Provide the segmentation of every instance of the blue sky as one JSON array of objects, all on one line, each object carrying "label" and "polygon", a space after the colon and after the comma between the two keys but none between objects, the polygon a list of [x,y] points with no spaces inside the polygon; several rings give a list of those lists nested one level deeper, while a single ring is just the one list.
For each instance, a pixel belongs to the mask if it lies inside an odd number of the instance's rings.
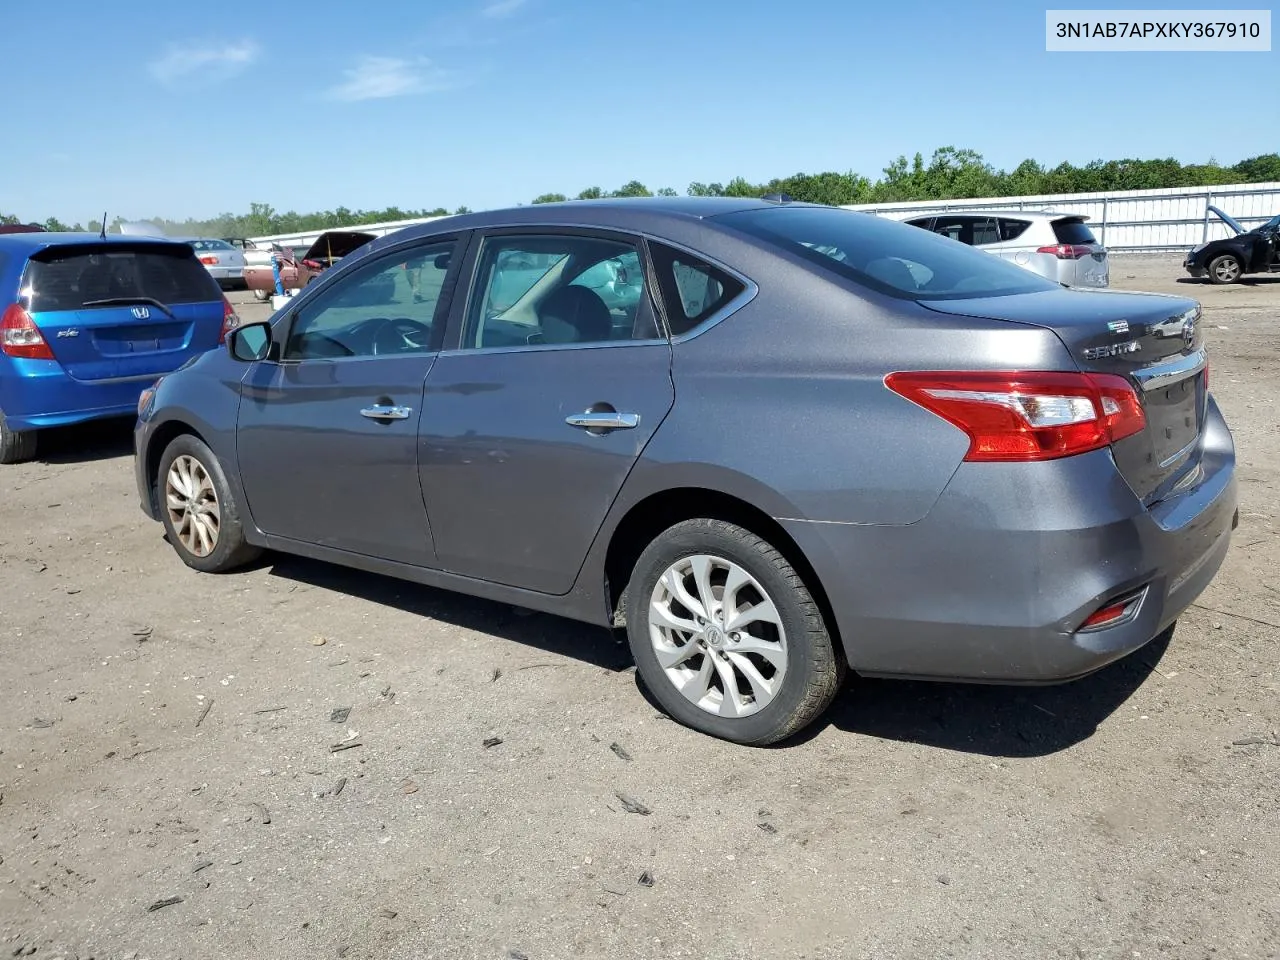
[{"label": "blue sky", "polygon": [[1045,4],[1013,0],[872,3],[756,0],[405,0],[172,3],[61,0],[56,4],[16,4],[2,13],[9,120],[0,159],[0,209],[26,219],[164,216],[174,218],[246,211],[251,200],[286,209],[496,206],[528,201],[541,192],[617,187],[630,179],[683,192],[688,183],[851,169],[875,178],[895,156],[947,145],[975,148],[996,166],[1011,167],[1028,156],[1049,164],[1135,156],[1229,163],[1278,148],[1277,54],[1273,53],[1045,53]]}]

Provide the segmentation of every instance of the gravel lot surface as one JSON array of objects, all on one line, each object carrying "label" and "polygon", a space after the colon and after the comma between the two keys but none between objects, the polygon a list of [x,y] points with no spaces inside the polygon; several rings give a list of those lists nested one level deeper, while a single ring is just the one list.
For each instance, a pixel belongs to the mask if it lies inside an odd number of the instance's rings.
[{"label": "gravel lot surface", "polygon": [[[824,723],[782,748],[753,751],[706,738],[659,717],[637,686],[626,649],[606,631],[308,561],[275,557],[234,576],[201,576],[183,566],[136,504],[128,423],[67,430],[42,440],[41,460],[0,471],[0,957],[157,958],[916,958],[1259,958],[1280,956],[1280,703],[1277,667],[1280,614],[1280,276],[1226,288],[1185,281],[1177,257],[1115,257],[1113,286],[1190,294],[1205,303],[1214,390],[1237,437],[1242,521],[1225,568],[1164,647],[1150,647],[1093,677],[1064,687],[1025,690],[853,679]],[[619,792],[644,803],[649,815],[625,813]]]}]

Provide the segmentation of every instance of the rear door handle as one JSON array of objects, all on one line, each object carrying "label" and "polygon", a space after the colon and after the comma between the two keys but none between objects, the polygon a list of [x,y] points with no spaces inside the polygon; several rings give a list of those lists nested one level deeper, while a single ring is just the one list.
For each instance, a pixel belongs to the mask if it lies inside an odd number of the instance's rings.
[{"label": "rear door handle", "polygon": [[360,414],[367,418],[379,420],[404,420],[410,417],[413,408],[405,406],[399,406],[383,404],[376,404],[360,410]]},{"label": "rear door handle", "polygon": [[601,411],[599,412],[586,412],[566,417],[565,422],[569,425],[586,429],[606,430],[611,429],[631,429],[637,427],[640,421],[640,415],[633,413],[621,413],[614,411]]}]

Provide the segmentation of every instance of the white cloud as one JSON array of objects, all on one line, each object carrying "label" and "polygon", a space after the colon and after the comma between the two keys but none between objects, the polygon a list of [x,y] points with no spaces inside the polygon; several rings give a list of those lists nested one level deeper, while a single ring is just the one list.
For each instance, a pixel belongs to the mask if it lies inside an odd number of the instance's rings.
[{"label": "white cloud", "polygon": [[332,99],[349,102],[395,97],[439,91],[451,86],[447,74],[424,59],[409,60],[382,56],[365,56],[355,66],[342,71],[345,81],[331,88],[327,95]]},{"label": "white cloud", "polygon": [[148,66],[152,75],[162,83],[171,83],[178,80],[211,78],[226,79],[241,72],[259,57],[260,51],[258,44],[250,39],[221,45],[188,45],[171,47],[165,55]]},{"label": "white cloud", "polygon": [[490,19],[499,19],[508,17],[515,13],[519,8],[523,6],[526,0],[496,0],[483,8],[482,15]]}]

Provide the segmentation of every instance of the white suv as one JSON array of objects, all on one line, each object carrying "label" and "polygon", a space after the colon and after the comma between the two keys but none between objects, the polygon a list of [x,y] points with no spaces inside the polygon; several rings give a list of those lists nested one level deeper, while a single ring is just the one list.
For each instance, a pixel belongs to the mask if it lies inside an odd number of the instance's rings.
[{"label": "white suv", "polygon": [[905,222],[982,249],[1052,280],[1072,286],[1100,288],[1109,286],[1109,267],[1107,249],[1097,241],[1082,215],[1065,213],[1014,211],[972,211],[912,217]]}]

